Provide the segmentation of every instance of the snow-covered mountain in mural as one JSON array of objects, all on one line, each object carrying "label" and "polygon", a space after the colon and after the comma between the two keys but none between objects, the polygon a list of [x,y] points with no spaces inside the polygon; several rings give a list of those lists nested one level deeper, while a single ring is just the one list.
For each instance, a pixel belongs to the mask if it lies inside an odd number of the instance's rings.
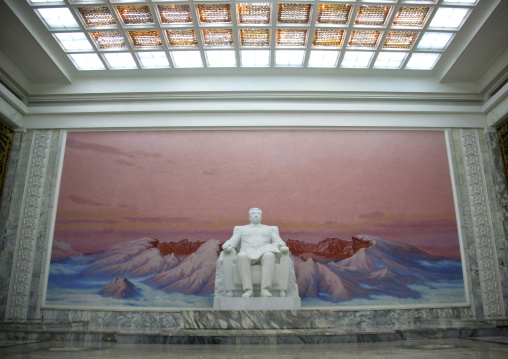
[{"label": "snow-covered mountain in mural", "polygon": [[[74,255],[53,259],[51,263],[46,304],[115,306],[130,305],[136,306],[207,307],[212,304],[215,275],[215,265],[221,250],[221,242],[214,239],[203,242],[195,242],[184,240],[173,242],[161,242],[156,239],[146,237],[113,246],[100,253],[85,255],[76,255],[69,247],[66,252]],[[309,306],[369,304],[374,305],[401,303],[413,304],[422,303],[464,302],[464,288],[460,260],[432,256],[410,245],[368,235],[360,235],[348,240],[336,238],[328,238],[316,244],[311,244],[293,240],[286,241],[292,253],[300,294],[304,304]]]}]

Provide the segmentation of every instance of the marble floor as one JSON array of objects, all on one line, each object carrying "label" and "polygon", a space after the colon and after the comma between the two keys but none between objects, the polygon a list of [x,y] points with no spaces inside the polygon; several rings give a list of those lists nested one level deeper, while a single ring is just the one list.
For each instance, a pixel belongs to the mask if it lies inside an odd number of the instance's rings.
[{"label": "marble floor", "polygon": [[508,358],[508,337],[490,337],[488,338],[460,339],[434,339],[371,343],[315,344],[293,345],[174,345],[152,344],[122,344],[93,342],[91,343],[55,341],[45,342],[30,342],[0,341],[0,358],[125,358],[169,358],[173,359],[186,358],[198,359],[202,358],[213,359],[233,358],[246,359],[262,359],[275,358],[280,359],[317,358],[321,359],[354,358],[379,358],[402,359],[425,358],[465,359],[469,358],[486,359]]}]

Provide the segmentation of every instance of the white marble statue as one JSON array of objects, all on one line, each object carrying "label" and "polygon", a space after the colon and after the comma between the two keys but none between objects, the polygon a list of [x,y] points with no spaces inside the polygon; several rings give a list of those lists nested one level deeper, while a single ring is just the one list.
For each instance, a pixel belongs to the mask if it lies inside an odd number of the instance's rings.
[{"label": "white marble statue", "polygon": [[261,263],[261,297],[272,297],[270,290],[272,283],[276,259],[282,253],[287,254],[289,251],[284,241],[280,238],[277,226],[269,226],[261,224],[262,212],[259,208],[253,208],[249,210],[250,225],[235,226],[233,236],[223,244],[223,248],[226,253],[230,253],[236,248],[240,248],[236,258],[236,265],[244,291],[242,295],[245,298],[254,296],[251,268],[251,264]]}]

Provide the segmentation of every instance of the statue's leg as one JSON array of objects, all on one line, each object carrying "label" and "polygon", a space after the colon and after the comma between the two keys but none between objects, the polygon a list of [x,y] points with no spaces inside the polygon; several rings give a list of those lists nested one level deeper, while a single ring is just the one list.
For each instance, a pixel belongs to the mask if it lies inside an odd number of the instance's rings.
[{"label": "statue's leg", "polygon": [[275,257],[274,253],[268,252],[263,254],[261,261],[262,271],[261,269],[262,274],[261,283],[261,296],[271,296],[269,289],[271,286],[273,278],[273,274],[275,265]]},{"label": "statue's leg", "polygon": [[244,252],[241,252],[237,255],[236,260],[237,268],[239,273],[240,279],[241,279],[244,291],[249,290],[253,290],[251,271],[251,261],[248,255]]}]

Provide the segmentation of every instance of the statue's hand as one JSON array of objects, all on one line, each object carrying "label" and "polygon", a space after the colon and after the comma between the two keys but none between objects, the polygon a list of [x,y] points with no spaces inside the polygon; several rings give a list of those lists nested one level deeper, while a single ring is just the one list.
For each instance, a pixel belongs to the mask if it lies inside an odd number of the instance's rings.
[{"label": "statue's hand", "polygon": [[282,254],[286,254],[289,253],[289,248],[286,246],[282,247],[281,246],[280,250]]},{"label": "statue's hand", "polygon": [[224,252],[229,254],[230,253],[231,253],[233,248],[230,246],[225,246],[227,247],[223,247]]}]

